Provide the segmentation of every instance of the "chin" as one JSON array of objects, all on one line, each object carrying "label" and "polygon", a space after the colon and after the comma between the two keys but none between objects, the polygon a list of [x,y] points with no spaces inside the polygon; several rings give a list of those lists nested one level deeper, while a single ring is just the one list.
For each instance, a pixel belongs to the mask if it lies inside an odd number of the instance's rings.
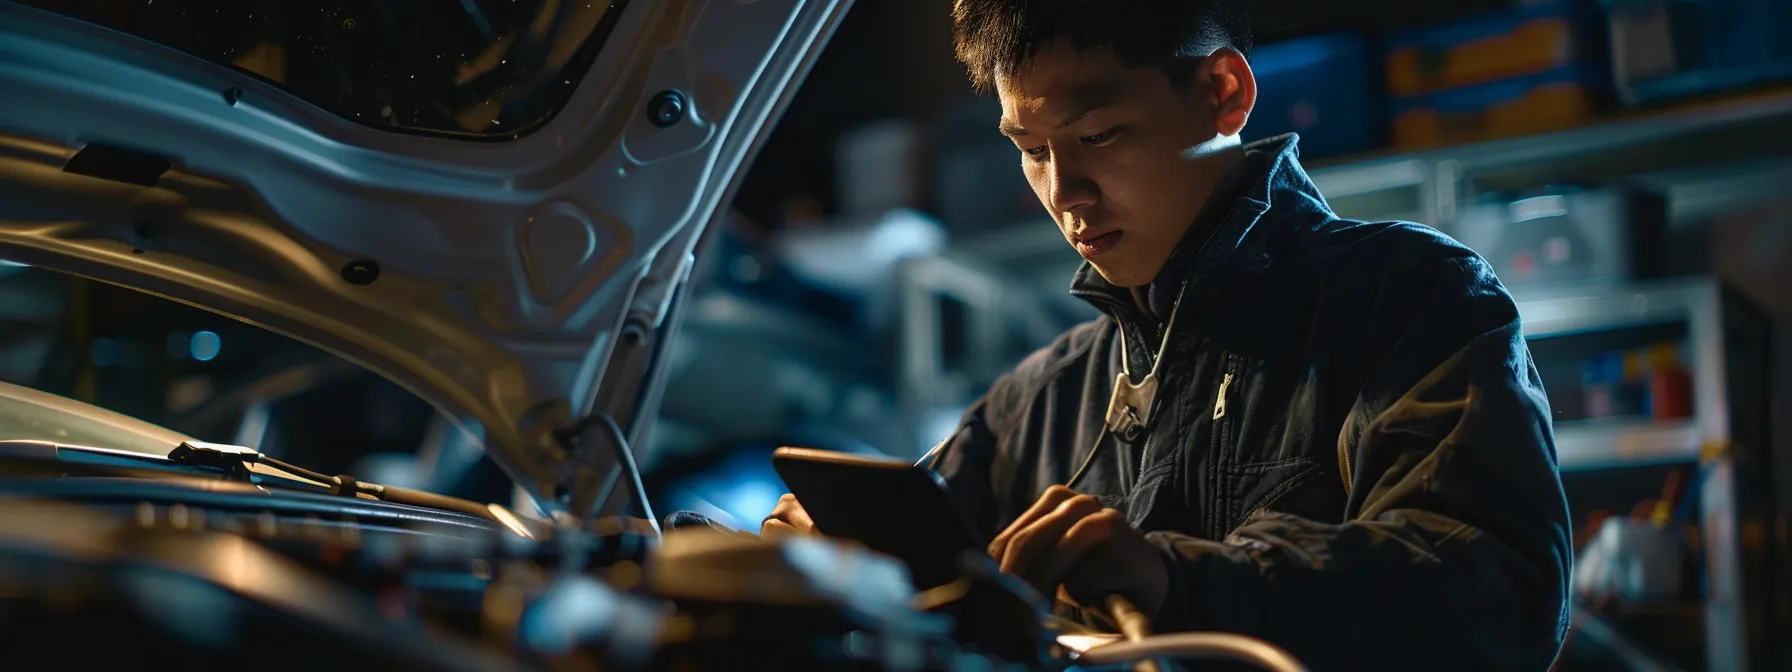
[{"label": "chin", "polygon": [[1152,274],[1141,273],[1129,265],[1106,260],[1102,262],[1090,261],[1091,265],[1109,284],[1122,288],[1130,288],[1143,286],[1149,283],[1153,278]]}]

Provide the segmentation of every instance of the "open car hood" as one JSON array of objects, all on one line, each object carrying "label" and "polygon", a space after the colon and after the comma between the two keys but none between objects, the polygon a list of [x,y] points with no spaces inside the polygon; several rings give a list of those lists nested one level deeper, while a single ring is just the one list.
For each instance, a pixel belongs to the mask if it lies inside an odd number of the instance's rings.
[{"label": "open car hood", "polygon": [[[602,422],[570,451],[554,435],[594,412],[608,413],[634,438],[643,437],[659,395],[656,359],[677,322],[677,306],[705,230],[732,194],[743,170],[851,0],[635,0],[583,3],[537,0],[543,15],[517,24],[529,32],[556,20],[586,21],[592,31],[576,54],[548,45],[572,64],[560,72],[564,105],[512,131],[499,128],[504,102],[455,110],[461,120],[488,113],[460,129],[423,129],[368,122],[338,97],[294,94],[302,88],[136,36],[27,6],[80,3],[0,3],[0,258],[127,286],[234,317],[321,347],[400,383],[484,438],[489,455],[546,508],[585,517],[599,514],[592,501],[617,478]],[[345,2],[387,22],[399,10],[449,12],[500,2]],[[466,54],[460,71],[510,62],[499,53]],[[342,31],[355,29],[355,16],[340,17]]]}]

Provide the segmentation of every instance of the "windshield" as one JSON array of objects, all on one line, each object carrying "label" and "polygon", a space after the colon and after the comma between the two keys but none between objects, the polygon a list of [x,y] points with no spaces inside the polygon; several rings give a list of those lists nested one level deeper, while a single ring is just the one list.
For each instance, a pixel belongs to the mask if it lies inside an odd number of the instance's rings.
[{"label": "windshield", "polygon": [[190,438],[173,431],[104,409],[60,396],[0,381],[0,440],[31,440],[163,455]]},{"label": "windshield", "polygon": [[19,0],[23,3],[125,32],[210,61],[257,75],[324,109],[356,122],[384,129],[498,139],[515,138],[549,121],[565,104],[594,59],[627,0],[136,0]]}]

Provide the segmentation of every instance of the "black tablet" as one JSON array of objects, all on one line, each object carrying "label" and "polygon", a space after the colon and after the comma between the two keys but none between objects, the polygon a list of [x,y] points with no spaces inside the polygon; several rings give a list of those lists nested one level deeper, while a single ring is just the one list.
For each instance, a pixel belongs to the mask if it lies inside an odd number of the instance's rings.
[{"label": "black tablet", "polygon": [[951,582],[960,575],[960,557],[965,552],[987,553],[987,545],[940,477],[929,470],[906,462],[821,450],[787,447],[775,450],[772,465],[809,514],[818,531],[825,535],[857,541],[874,550],[907,562],[917,589],[923,590]]}]

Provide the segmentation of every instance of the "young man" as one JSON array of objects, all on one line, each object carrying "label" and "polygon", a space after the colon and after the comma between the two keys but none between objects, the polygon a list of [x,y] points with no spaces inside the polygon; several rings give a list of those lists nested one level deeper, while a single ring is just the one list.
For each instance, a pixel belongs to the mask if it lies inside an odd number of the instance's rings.
[{"label": "young man", "polygon": [[[1014,141],[1022,168],[1067,241],[1087,260],[1070,289],[1104,311],[1022,362],[970,409],[959,430],[927,458],[995,541],[989,550],[1003,568],[1072,603],[1094,605],[1117,592],[1155,618],[1157,631],[1220,630],[1258,636],[1285,647],[1317,669],[1548,669],[1568,623],[1569,521],[1556,467],[1548,405],[1522,336],[1515,304],[1480,257],[1435,231],[1411,224],[1338,219],[1301,169],[1293,136],[1239,144],[1256,96],[1246,23],[1239,9],[1218,1],[957,0],[954,10],[956,49],[977,88],[993,88],[1002,105],[999,130]],[[762,532],[809,530],[807,514],[788,495]]]}]

